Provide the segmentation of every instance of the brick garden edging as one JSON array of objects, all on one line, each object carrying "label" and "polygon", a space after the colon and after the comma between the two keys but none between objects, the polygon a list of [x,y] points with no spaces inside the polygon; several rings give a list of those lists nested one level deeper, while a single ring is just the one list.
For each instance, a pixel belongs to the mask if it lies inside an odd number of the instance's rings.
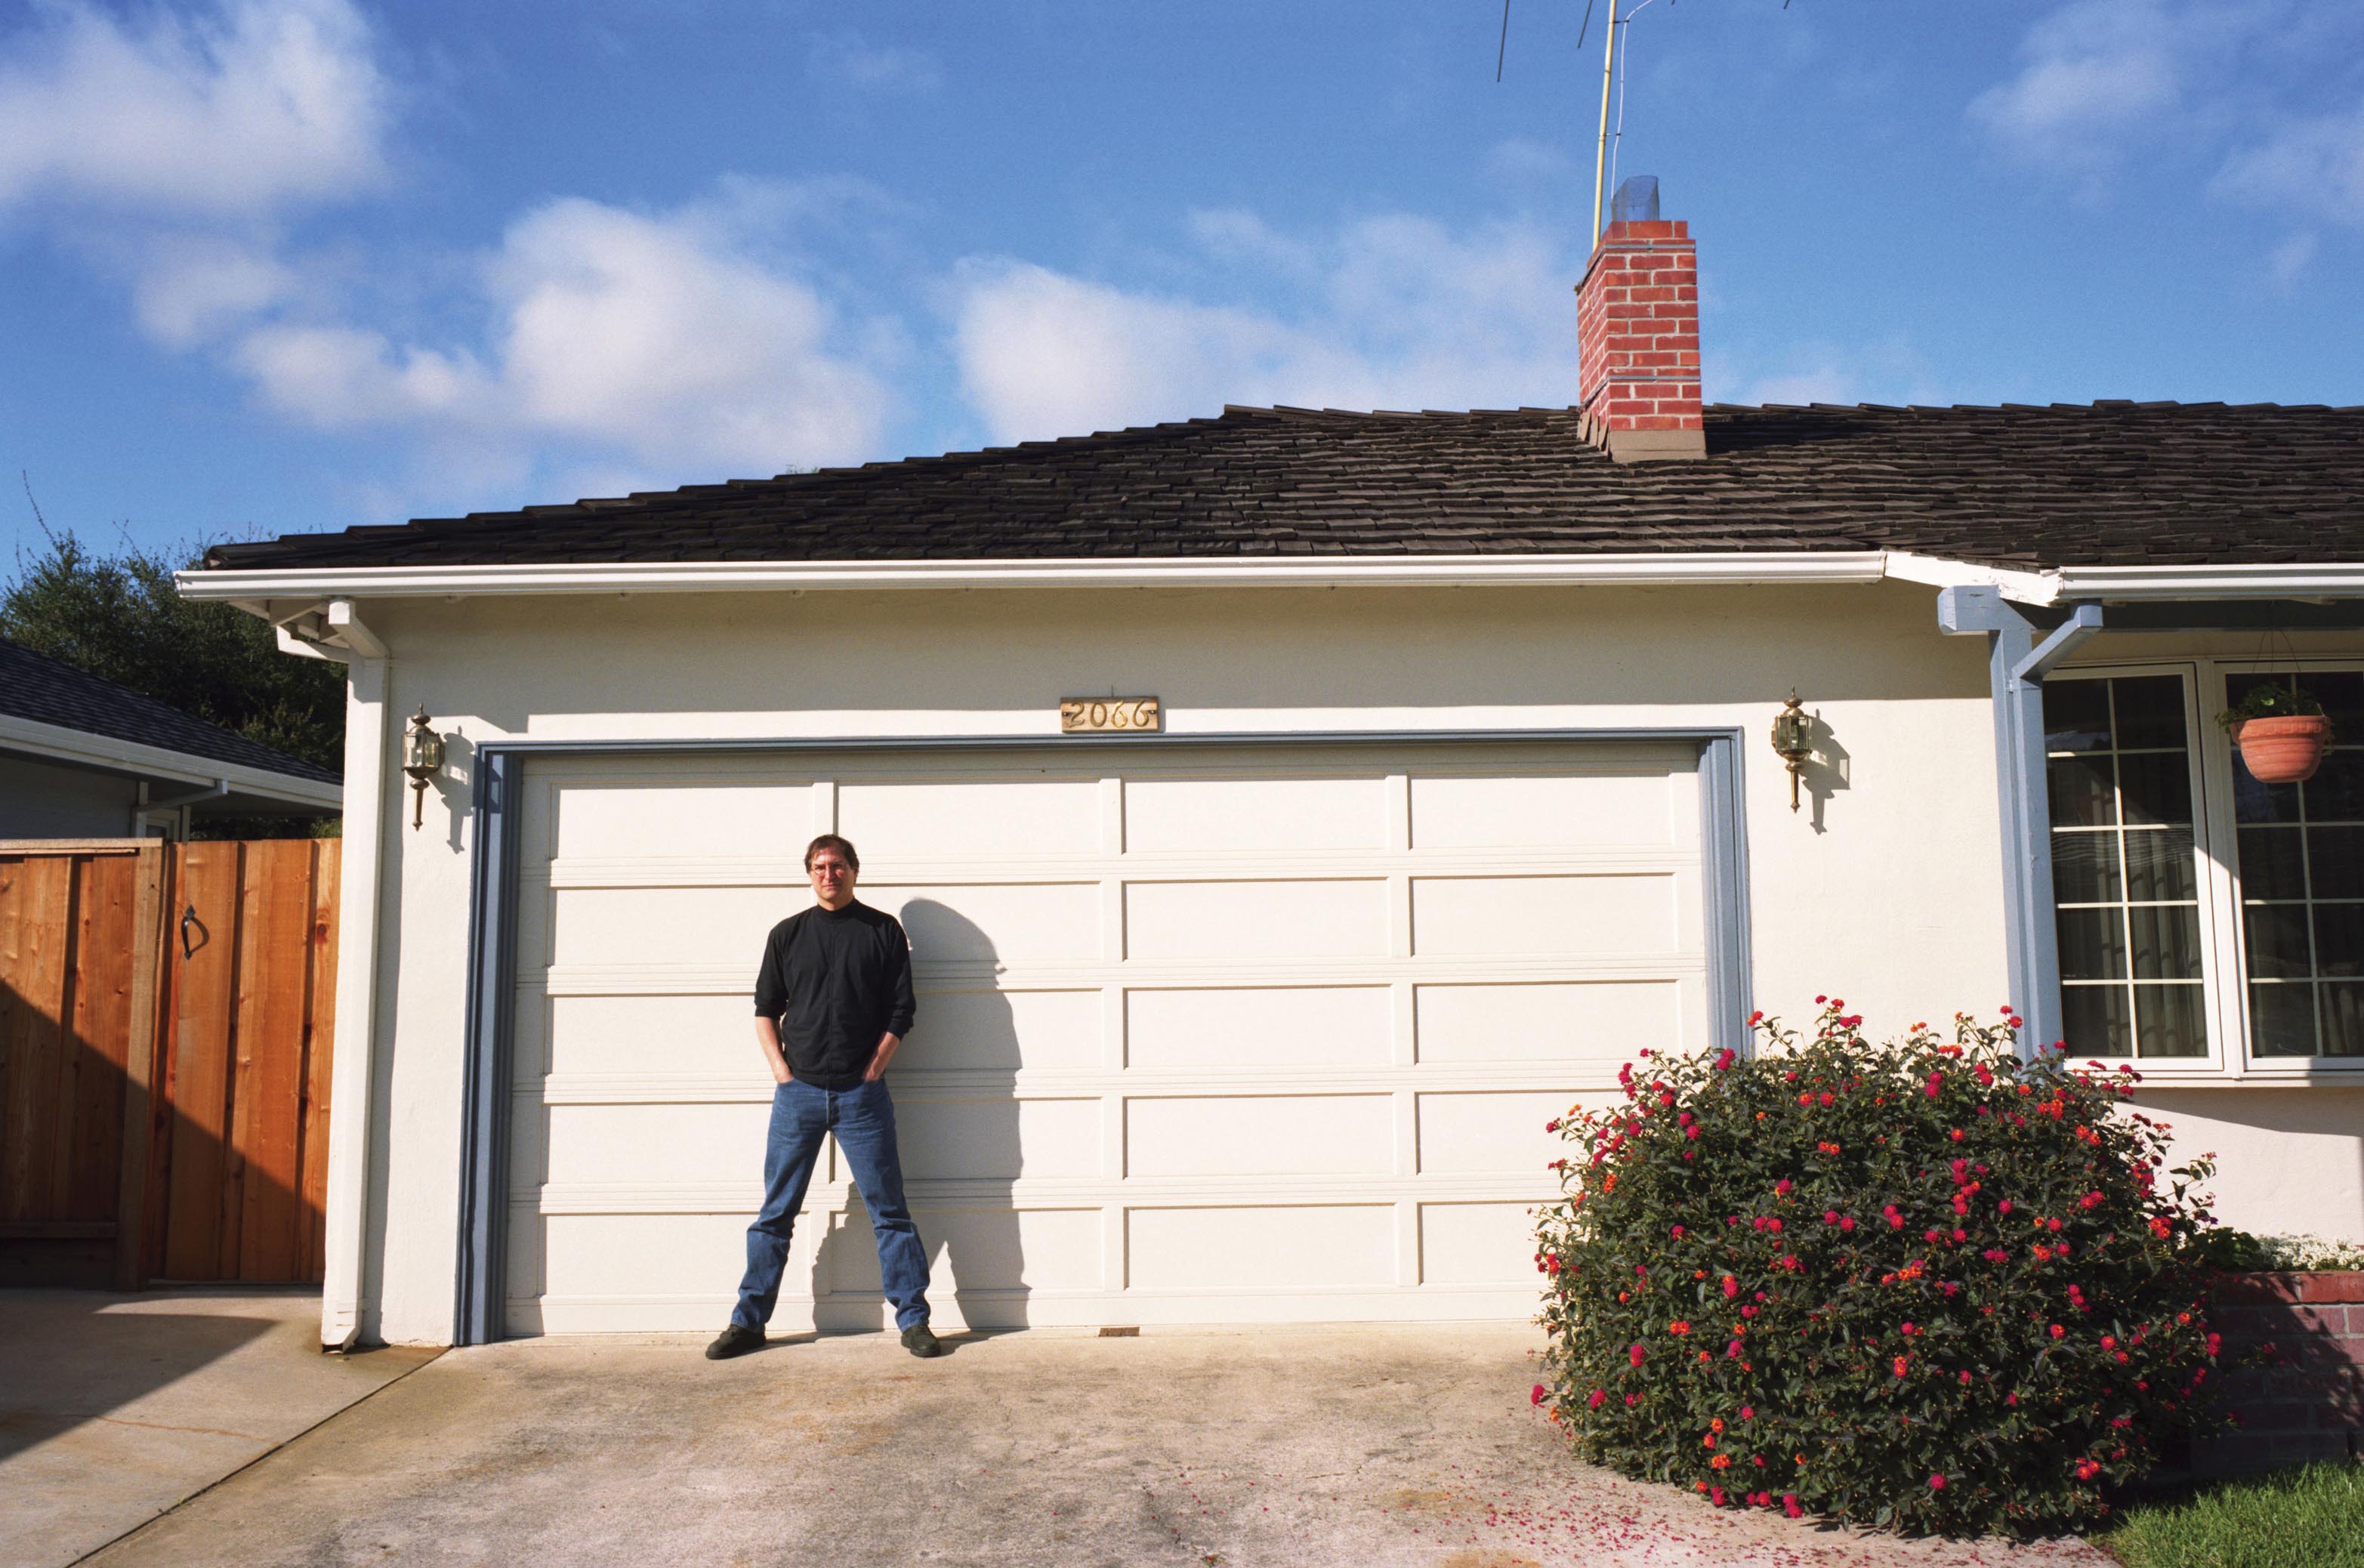
[{"label": "brick garden edging", "polygon": [[2221,1391],[2241,1421],[2238,1429],[2194,1441],[2191,1466],[2198,1475],[2223,1475],[2364,1454],[2364,1271],[2224,1274],[2213,1293],[2212,1322],[2223,1338],[2228,1370]]}]

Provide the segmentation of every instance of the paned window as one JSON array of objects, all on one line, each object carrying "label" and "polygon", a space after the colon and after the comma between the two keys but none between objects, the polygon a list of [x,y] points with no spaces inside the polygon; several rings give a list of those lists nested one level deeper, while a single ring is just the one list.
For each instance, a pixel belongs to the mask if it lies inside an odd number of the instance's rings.
[{"label": "paned window", "polygon": [[2333,745],[2315,775],[2302,784],[2261,784],[2236,760],[2232,767],[2241,922],[2245,940],[2250,1050],[2257,1059],[2364,1056],[2364,673],[2282,671],[2236,673],[2226,685],[2235,700],[2254,685],[2297,684],[2319,701],[2333,721]]},{"label": "paned window", "polygon": [[2048,680],[2044,697],[2055,906],[2062,987],[2064,1038],[2077,1054],[2156,1058],[2205,1057],[2209,1040],[2192,762],[2184,679],[2177,674]]}]

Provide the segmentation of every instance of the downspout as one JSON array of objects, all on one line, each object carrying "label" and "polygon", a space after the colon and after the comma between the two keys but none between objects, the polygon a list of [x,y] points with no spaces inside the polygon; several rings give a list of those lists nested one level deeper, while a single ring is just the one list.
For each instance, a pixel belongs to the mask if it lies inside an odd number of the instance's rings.
[{"label": "downspout", "polygon": [[2009,998],[2024,1019],[2019,1039],[2020,1054],[2027,1059],[2062,1039],[2065,1032],[2055,920],[2042,680],[2062,659],[2102,628],[2102,611],[2098,605],[2077,605],[2065,623],[2043,637],[2025,611],[1991,586],[1948,586],[1938,596],[1939,628],[1949,635],[1986,635],[1989,639],[1990,697],[1994,725],[2003,864]]},{"label": "downspout", "polygon": [[387,744],[389,650],[359,618],[351,601],[338,600],[278,623],[281,647],[291,653],[344,662],[349,675],[343,784],[344,831],[339,889],[339,949],[336,976],[337,1049],[332,1062],[320,1339],[324,1351],[351,1351],[361,1340],[369,1209],[370,1140],[374,1063],[377,941]]}]

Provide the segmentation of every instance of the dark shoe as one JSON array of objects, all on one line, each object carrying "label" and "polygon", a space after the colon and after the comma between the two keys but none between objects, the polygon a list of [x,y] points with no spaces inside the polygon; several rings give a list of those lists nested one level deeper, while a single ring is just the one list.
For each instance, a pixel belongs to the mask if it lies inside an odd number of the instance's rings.
[{"label": "dark shoe", "polygon": [[764,1332],[760,1329],[749,1329],[733,1321],[706,1348],[705,1354],[708,1359],[719,1360],[735,1357],[761,1349],[766,1341]]},{"label": "dark shoe", "polygon": [[901,1344],[915,1357],[932,1358],[943,1355],[945,1348],[926,1322],[904,1329],[901,1334]]}]

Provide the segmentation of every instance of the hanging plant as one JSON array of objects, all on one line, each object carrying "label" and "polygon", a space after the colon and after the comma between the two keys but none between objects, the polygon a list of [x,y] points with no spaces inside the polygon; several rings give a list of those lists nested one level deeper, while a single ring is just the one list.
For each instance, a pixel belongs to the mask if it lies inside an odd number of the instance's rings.
[{"label": "hanging plant", "polygon": [[2287,686],[2263,683],[2253,685],[2220,717],[2250,774],[2263,784],[2275,784],[2303,782],[2315,773],[2330,741],[2331,725],[2319,702],[2294,683]]}]

